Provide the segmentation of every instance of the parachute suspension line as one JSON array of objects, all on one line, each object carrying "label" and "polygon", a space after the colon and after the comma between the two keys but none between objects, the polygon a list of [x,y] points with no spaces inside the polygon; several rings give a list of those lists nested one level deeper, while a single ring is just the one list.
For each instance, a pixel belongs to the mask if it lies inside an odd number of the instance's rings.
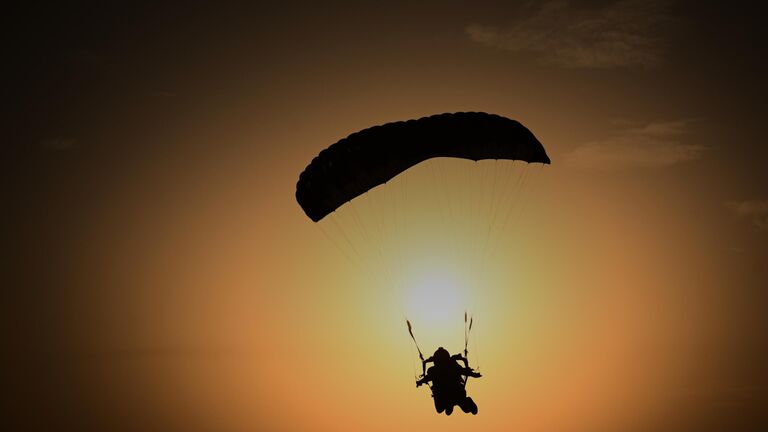
[{"label": "parachute suspension line", "polygon": [[[495,190],[496,182],[496,177],[489,166],[492,162],[488,161],[484,161],[480,163],[482,165],[480,181],[479,196],[477,210],[477,218],[484,222],[478,225],[478,231],[473,249],[474,262],[476,262],[475,269],[476,275],[474,276],[482,290],[484,279],[483,274],[485,266],[485,251],[490,235],[491,227],[489,223],[490,217],[490,209],[493,204],[495,192],[493,189],[486,197],[486,192],[491,185]],[[493,168],[496,169],[496,164],[493,164]]]},{"label": "parachute suspension line", "polygon": [[365,196],[368,209],[368,212],[372,214],[371,218],[373,219],[372,228],[372,233],[374,237],[373,242],[377,247],[377,252],[382,261],[383,261],[380,250],[381,246],[382,229],[380,225],[379,215],[374,208],[374,203],[375,199],[374,195],[369,192],[371,191],[366,191]]},{"label": "parachute suspension line", "polygon": [[[370,258],[371,253],[366,253],[367,245],[368,230],[356,211],[354,202],[350,201],[345,204],[345,212],[335,212],[331,214],[331,220],[335,225],[347,243],[349,244],[357,258],[357,267],[364,272],[370,274],[377,274],[376,269]],[[381,278],[376,277],[376,284],[382,284]],[[385,278],[388,275],[384,274]]]},{"label": "parachute suspension line", "polygon": [[505,202],[505,196],[512,195],[510,188],[514,184],[513,170],[514,161],[509,162],[507,161],[500,161],[501,167],[501,182],[502,186],[500,189],[497,205],[491,215],[490,225],[492,232],[497,226],[496,222],[499,213],[503,211],[502,207],[505,206],[501,203]]},{"label": "parachute suspension line", "polygon": [[452,260],[451,265],[455,266],[462,262],[461,247],[460,237],[458,233],[461,231],[457,215],[453,208],[452,197],[456,195],[458,191],[453,186],[450,181],[451,179],[446,168],[447,158],[436,158],[438,179],[437,192],[444,196],[444,203],[439,210],[444,214],[447,208],[447,215],[445,215],[446,229],[444,232],[445,240],[449,242],[448,247],[448,251],[452,256]]},{"label": "parachute suspension line", "polygon": [[396,276],[398,277],[397,284],[397,288],[401,289],[404,282],[404,260],[403,258],[404,252],[403,237],[404,239],[403,221],[408,210],[404,198],[404,183],[402,178],[394,178],[396,185],[393,195],[393,224],[395,228],[392,236],[393,246],[396,252],[396,267],[397,271]]},{"label": "parachute suspension line", "polygon": [[356,261],[349,256],[349,255],[339,243],[326,231],[320,223],[315,224],[323,234],[342,254],[347,260],[354,265],[356,265]]},{"label": "parachute suspension line", "polygon": [[[501,203],[502,198],[499,198],[499,203],[491,214],[491,220],[489,234],[483,252],[483,260],[486,257],[489,250],[489,247],[497,242],[499,237],[503,236],[503,231],[499,230],[499,224],[496,223],[497,217],[500,211]],[[529,168],[527,163],[523,168],[518,183],[514,187],[515,191],[514,195],[516,197],[512,199],[506,211],[513,207],[522,196],[522,190],[518,190],[518,187],[521,186],[520,179],[524,179]],[[504,180],[502,192],[512,186],[515,181],[514,176],[510,175]]]},{"label": "parachute suspension line", "polygon": [[[340,214],[336,211],[325,217],[340,235],[347,247],[337,241],[338,236],[331,235],[327,229],[329,225],[321,223],[316,224],[320,230],[353,266],[357,267],[371,275],[376,275],[373,279],[387,288],[403,319],[407,318],[400,299],[395,294],[391,283],[393,279],[382,255],[380,246],[377,254],[368,254],[369,258],[377,259],[381,265],[381,271],[376,271],[375,263],[365,259],[350,236],[355,233],[345,230],[343,226],[357,227],[365,244],[373,244],[382,245],[378,239],[372,238],[375,234],[371,229],[367,229],[353,201],[349,201],[346,206],[350,209],[347,213],[351,215],[352,223],[342,223]],[[390,283],[383,282],[379,275],[383,276]],[[376,228],[377,224],[373,223],[371,227]],[[369,203],[373,200],[367,200]],[[349,251],[352,250],[352,256]]]},{"label": "parachute suspension line", "polygon": [[515,197],[509,207],[505,218],[502,222],[502,228],[492,237],[489,236],[483,246],[483,249],[481,255],[481,262],[480,277],[484,282],[486,278],[486,257],[489,256],[490,251],[494,250],[500,239],[503,235],[503,227],[505,227],[512,218],[513,210],[519,206],[524,195],[522,190],[525,186],[529,171],[529,164],[527,163],[522,167],[522,172],[518,178],[515,188]]},{"label": "parachute suspension line", "polygon": [[[373,223],[365,224],[358,210],[364,210],[361,205],[372,211],[375,200],[372,194],[366,193],[364,197],[356,203],[352,201],[347,202],[348,211],[343,214],[349,214],[350,223],[342,224],[348,227],[358,227],[363,245],[378,245],[376,250],[368,250],[364,256],[359,252],[349,235],[342,227],[340,213],[334,212],[326,218],[332,221],[355,254],[358,259],[354,261],[334,239],[332,235],[327,235],[349,260],[353,264],[371,276],[377,285],[381,285],[388,293],[395,304],[403,319],[407,319],[401,300],[396,294],[393,288],[393,277],[390,267],[386,262],[382,249],[381,234],[382,228],[380,222],[376,217],[372,217]],[[376,216],[380,216],[380,212],[368,211]]]},{"label": "parachute suspension line", "polygon": [[[378,263],[380,270],[371,272],[375,279],[379,280],[381,284],[385,285],[384,290],[389,293],[394,303],[396,304],[402,318],[407,318],[402,304],[402,300],[395,288],[395,277],[386,253],[385,241],[387,240],[386,231],[386,222],[383,210],[383,206],[380,202],[380,198],[376,192],[382,193],[383,188],[378,188],[373,193],[366,192],[367,201],[369,210],[374,216],[373,230],[376,234],[373,244],[375,247],[371,254]],[[384,281],[377,277],[379,274],[384,276]]]},{"label": "parachute suspension line", "polygon": [[471,240],[471,258],[473,270],[472,279],[477,286],[479,279],[480,259],[479,253],[480,247],[480,241],[483,225],[475,222],[482,220],[483,199],[485,194],[485,181],[487,171],[484,162],[476,161],[477,164],[472,177],[474,182],[472,192],[473,201],[470,215],[471,221],[470,226],[472,227]]},{"label": "parachute suspension line", "polygon": [[[525,204],[529,202],[528,198],[532,192],[533,188],[528,185],[524,191],[524,195],[519,211],[521,218],[526,208]],[[527,182],[535,182],[539,175],[544,169],[544,164],[540,164],[538,168],[533,170],[533,172],[531,176],[531,180],[527,180]]]},{"label": "parachute suspension line", "polygon": [[[366,226],[363,222],[355,206],[354,200],[348,203],[350,212],[348,212],[352,215],[352,219],[359,228],[363,238],[363,241],[367,244],[373,244],[377,239],[372,238],[372,233],[370,229],[366,228]],[[376,269],[370,267],[372,263],[369,263],[369,272]]]},{"label": "parachute suspension line", "polygon": [[[379,241],[377,239],[372,238],[372,230],[367,228],[363,222],[356,207],[354,200],[348,203],[350,212],[353,220],[359,228],[365,243],[369,245]],[[377,274],[375,266],[376,262],[370,262],[370,258],[367,262],[367,270],[369,274]],[[379,264],[382,269],[382,273],[385,278],[390,277],[386,273],[386,267],[380,254],[379,255]],[[376,254],[367,254],[372,255],[375,260]],[[380,279],[376,277],[377,280],[381,283]]]},{"label": "parachute suspension line", "polygon": [[[495,193],[496,178],[495,173],[496,164],[488,160],[485,164],[485,183],[482,187],[482,191],[486,192],[486,195],[481,203],[481,219],[484,223],[479,226],[480,231],[478,239],[480,240],[479,246],[481,249],[477,252],[482,252],[490,234],[488,223]],[[483,255],[481,253],[479,257],[481,264],[483,260]]]},{"label": "parachute suspension line", "polygon": [[[513,208],[518,204],[520,200],[523,192],[519,189],[522,187],[522,180],[524,180],[528,172],[528,163],[522,167],[521,172],[514,187],[515,193],[511,200],[509,207],[507,209],[507,214],[505,218],[509,216],[509,211]],[[497,240],[501,235],[502,231],[497,229],[496,236],[488,236],[487,241],[484,246],[483,257],[487,254],[488,248],[488,244],[493,242],[493,240]],[[502,226],[507,224],[505,219],[501,223]],[[514,177],[512,177],[512,181],[514,184]]]},{"label": "parachute suspension line", "polygon": [[489,210],[488,219],[486,219],[488,222],[488,230],[486,236],[490,236],[491,231],[492,227],[492,222],[491,218],[493,214],[498,201],[497,197],[498,173],[498,167],[499,163],[497,159],[493,164],[493,179],[490,198]]},{"label": "parachute suspension line", "polygon": [[484,239],[483,247],[483,251],[481,255],[481,261],[484,262],[486,257],[485,252],[489,241],[490,241],[493,228],[493,216],[497,207],[499,204],[500,199],[497,192],[499,179],[498,170],[499,163],[497,159],[493,164],[493,172],[492,176],[493,178],[487,217],[485,220],[487,221],[487,228]]},{"label": "parachute suspension line", "polygon": [[462,181],[462,185],[464,188],[462,196],[466,197],[465,200],[465,205],[459,207],[462,211],[462,223],[465,228],[463,231],[464,236],[463,241],[466,256],[465,261],[467,264],[467,275],[469,286],[469,291],[473,293],[475,284],[475,277],[474,270],[475,266],[474,255],[474,232],[472,223],[474,220],[474,208],[477,194],[476,193],[477,187],[476,183],[477,175],[477,161],[468,161],[467,163],[472,165],[458,171],[463,172]]},{"label": "parachute suspension line", "polygon": [[519,221],[522,217],[525,206],[528,201],[533,189],[531,185],[532,179],[536,173],[541,171],[530,167],[527,163],[519,181],[519,188],[518,197],[513,206],[508,210],[508,214],[504,220],[498,235],[493,238],[488,250],[491,254],[498,248],[502,240],[505,229],[512,221]]},{"label": "parachute suspension line", "polygon": [[512,202],[507,211],[502,221],[502,230],[511,219],[515,209],[519,207],[521,200],[522,202],[523,192],[527,183],[527,179],[529,172],[529,166],[531,165],[526,163],[516,181],[515,188],[518,191],[516,199]]},{"label": "parachute suspension line", "polygon": [[337,228],[342,235],[346,242],[350,247],[359,259],[362,260],[361,256],[350,239],[348,235],[339,223],[334,214],[330,214],[330,219]]},{"label": "parachute suspension line", "polygon": [[[344,215],[351,215],[342,219],[342,213],[334,212],[326,217],[335,225],[337,230],[345,240],[354,253],[357,259],[352,262],[358,269],[369,274],[376,274],[375,269],[370,261],[362,251],[358,247],[364,246],[366,242],[367,231],[364,225],[356,213],[353,202],[349,201],[345,206],[347,211],[343,212]],[[380,277],[375,278],[377,285],[382,283]],[[353,241],[358,239],[358,242]],[[343,228],[348,227],[348,229]]]},{"label": "parachute suspension line", "polygon": [[480,221],[480,205],[482,201],[484,170],[480,161],[474,161],[474,165],[471,170],[467,170],[468,177],[472,184],[469,192],[470,198],[468,213],[469,240],[468,243],[469,255],[468,260],[470,263],[470,278],[476,286],[478,261],[477,259],[478,239],[478,234],[476,226],[479,219]]},{"label": "parachute suspension line", "polygon": [[[520,187],[520,197],[518,205],[514,210],[514,214],[507,219],[514,220],[518,220],[522,219],[526,205],[529,201],[529,198],[533,191],[532,183],[543,168],[543,164],[538,169],[534,168],[526,171],[525,176]],[[493,246],[494,248],[498,242],[496,241]]]},{"label": "parachute suspension line", "polygon": [[381,271],[386,278],[386,290],[394,294],[394,289],[395,279],[391,264],[391,256],[387,255],[388,248],[385,243],[387,239],[386,233],[388,232],[386,221],[386,216],[383,212],[383,207],[385,206],[380,205],[379,198],[381,197],[376,197],[375,201],[377,209],[376,212],[379,222],[380,236],[376,243],[378,259],[381,267]]},{"label": "parachute suspension line", "polygon": [[[381,188],[381,192],[385,205],[382,213],[384,224],[385,233],[388,234],[382,241],[385,256],[389,258],[389,264],[387,267],[392,277],[392,283],[395,284],[395,276],[394,272],[395,264],[398,260],[397,255],[400,252],[392,245],[393,237],[397,234],[395,219],[396,204],[393,199],[390,198],[392,185],[388,182]],[[385,203],[391,203],[388,205]]]},{"label": "parachute suspension line", "polygon": [[[516,168],[513,163],[506,163],[506,160],[502,167],[503,174],[501,194],[500,193],[499,204],[496,208],[492,217],[492,226],[494,231],[498,233],[500,215],[504,214],[506,209],[514,203],[514,198],[517,194],[516,185],[516,180],[515,176]],[[508,197],[510,199],[504,199]]]},{"label": "parachute suspension line", "polygon": [[498,243],[500,237],[502,237],[508,224],[513,220],[518,220],[522,215],[522,209],[527,201],[532,189],[530,186],[530,179],[533,174],[531,174],[530,164],[527,164],[518,181],[519,197],[508,210],[506,215],[504,218],[500,227],[499,234],[491,246],[491,250],[494,250]]},{"label": "parachute suspension line", "polygon": [[486,258],[493,255],[490,252],[494,250],[503,236],[504,229],[512,217],[514,209],[519,208],[520,203],[525,195],[523,192],[529,172],[529,163],[526,163],[523,167],[516,181],[514,176],[510,176],[511,183],[516,183],[513,187],[514,191],[514,197],[511,201],[510,205],[506,208],[506,215],[499,224],[494,224],[494,232],[489,232],[483,244],[482,250],[480,254],[479,272],[478,279],[484,285],[488,277],[486,270],[488,264]]},{"label": "parachute suspension line", "polygon": [[409,210],[407,203],[407,187],[408,171],[404,171],[402,175],[392,181],[396,183],[391,195],[393,213],[392,222],[395,229],[388,238],[391,242],[391,246],[395,249],[395,254],[396,275],[398,279],[392,289],[397,289],[398,297],[398,305],[403,311],[403,301],[402,297],[405,284],[406,265],[409,261],[403,252],[408,250],[405,243],[407,239],[411,238],[406,231],[407,227],[407,217]]},{"label": "parachute suspension line", "polygon": [[444,209],[442,191],[437,165],[439,162],[439,158],[430,163],[430,169],[432,176],[432,183],[437,191],[434,195],[434,199],[436,204],[434,208],[438,209],[437,213],[439,213],[440,223],[442,228],[441,232],[445,233],[448,229],[448,225],[445,212],[441,210]]},{"label": "parachute suspension line", "polygon": [[[521,197],[519,188],[526,177],[528,172],[528,163],[524,165],[518,176],[517,172],[522,162],[517,161],[495,160],[492,166],[482,170],[481,185],[479,189],[482,193],[473,195],[479,196],[477,207],[480,219],[488,221],[487,225],[483,226],[478,239],[475,268],[477,285],[483,288],[487,282],[488,276],[487,272],[489,252],[498,241],[503,233],[503,228],[508,221],[509,215]],[[469,323],[467,327],[467,335],[465,339],[465,350],[471,337],[478,370],[480,369],[480,359],[477,333],[470,333],[473,326],[473,317],[469,315]],[[485,205],[482,192],[487,190],[490,185],[489,204]]]},{"label": "parachute suspension line", "polygon": [[455,231],[452,226],[452,221],[449,213],[450,205],[450,195],[448,191],[448,185],[443,174],[442,166],[443,158],[436,158],[430,162],[430,168],[432,191],[434,191],[432,198],[434,203],[426,214],[435,219],[434,224],[438,226],[439,237],[429,241],[435,249],[434,256],[439,257],[438,262],[442,262],[447,266],[454,267],[457,265],[459,256],[455,239]]},{"label": "parachute suspension line", "polygon": [[[405,171],[401,177],[401,181],[399,182],[402,202],[402,208],[405,210],[401,212],[401,225],[399,241],[399,248],[404,251],[409,250],[406,246],[406,239],[411,239],[410,233],[408,231],[409,226],[408,221],[408,216],[410,209],[408,205],[408,171]],[[405,263],[409,261],[404,259],[401,263],[401,277],[406,275],[405,267]]]},{"label": "parachute suspension line", "polygon": [[368,231],[363,223],[361,218],[358,212],[355,207],[355,199],[347,203],[349,207],[352,218],[355,223],[360,231],[362,235],[363,239],[366,243],[371,241],[370,235],[369,235]]},{"label": "parachute suspension line", "polygon": [[[389,272],[389,268],[381,254],[381,249],[378,250],[379,254],[378,258],[381,265],[381,271],[376,271],[375,263],[365,259],[360,253],[353,242],[348,233],[342,226],[339,213],[335,212],[325,218],[330,220],[345,240],[350,249],[354,252],[354,258],[323,227],[321,223],[316,224],[320,229],[352,264],[371,275],[377,275],[372,279],[375,279],[377,284],[385,285],[385,290],[389,292],[403,319],[405,319],[406,315],[400,300],[395,294],[392,283],[393,277]],[[352,218],[359,228],[364,241],[367,242],[366,238],[370,238],[372,232],[366,228],[355,207],[354,203],[351,201],[347,203],[350,210],[348,213],[352,215]],[[367,254],[375,260],[377,254]],[[376,244],[381,244],[379,240],[373,239]],[[355,226],[352,224],[343,224],[346,226]],[[382,279],[379,275],[383,276],[386,281],[382,281]],[[375,227],[377,224],[371,224]]]},{"label": "parachute suspension line", "polygon": [[448,214],[449,225],[453,220],[454,213],[451,198],[452,192],[450,189],[449,177],[447,171],[445,158],[436,158],[437,164],[438,180],[440,183],[439,191],[444,197]]},{"label": "parachute suspension line", "polygon": [[[398,291],[395,286],[390,287],[390,292],[395,294],[395,290],[402,297],[404,287],[405,263],[407,262],[403,257],[403,249],[405,240],[412,238],[407,231],[409,225],[407,216],[408,210],[408,170],[402,174],[402,179],[395,179],[395,188],[393,201],[400,200],[393,203],[394,210],[393,215],[393,223],[395,231],[390,234],[389,238],[383,238],[379,241],[392,240],[395,251],[395,257],[397,261],[399,280]],[[408,331],[418,354],[420,360],[424,361],[424,356],[414,335],[412,326],[405,313],[402,298],[397,298],[395,300],[405,321],[408,326]],[[418,380],[419,376],[416,363],[412,361],[411,365],[413,372],[414,379]],[[411,347],[409,357],[413,360],[413,347]]]}]

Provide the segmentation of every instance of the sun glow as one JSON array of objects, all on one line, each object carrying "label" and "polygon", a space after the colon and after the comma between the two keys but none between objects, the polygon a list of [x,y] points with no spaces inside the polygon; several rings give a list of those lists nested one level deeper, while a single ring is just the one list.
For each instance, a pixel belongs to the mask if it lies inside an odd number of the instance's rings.
[{"label": "sun glow", "polygon": [[462,315],[466,307],[467,298],[464,285],[459,277],[448,269],[432,269],[415,277],[412,282],[406,285],[405,296],[408,315],[418,321],[430,326],[439,327],[453,322]]}]

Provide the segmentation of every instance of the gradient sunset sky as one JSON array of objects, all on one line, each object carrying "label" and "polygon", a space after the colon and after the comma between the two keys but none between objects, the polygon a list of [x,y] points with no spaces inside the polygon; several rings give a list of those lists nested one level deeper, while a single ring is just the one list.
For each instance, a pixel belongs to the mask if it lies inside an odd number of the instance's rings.
[{"label": "gradient sunset sky", "polygon": [[[768,424],[768,125],[768,40],[763,12],[751,2],[631,1],[568,2],[149,2],[29,2],[6,11],[3,103],[0,315],[3,355],[0,430],[322,431],[642,431],[763,430]],[[491,112],[523,122],[545,146],[553,165],[532,167],[522,210],[491,250],[479,282],[459,254],[440,247],[442,225],[415,218],[400,241],[378,232],[410,262],[397,287],[347,256],[341,235],[309,221],[293,197],[299,173],[320,150],[357,130],[388,122],[459,110]],[[463,309],[476,314],[470,359],[484,375],[467,386],[480,408],[479,415],[437,416],[427,389],[414,387],[414,352],[403,319],[407,314],[426,352],[441,345],[456,353],[463,348]],[[405,212],[430,202],[429,176],[476,172],[456,161],[414,167]],[[433,286],[454,290],[441,315],[428,307]],[[456,250],[473,250],[462,237]]]}]

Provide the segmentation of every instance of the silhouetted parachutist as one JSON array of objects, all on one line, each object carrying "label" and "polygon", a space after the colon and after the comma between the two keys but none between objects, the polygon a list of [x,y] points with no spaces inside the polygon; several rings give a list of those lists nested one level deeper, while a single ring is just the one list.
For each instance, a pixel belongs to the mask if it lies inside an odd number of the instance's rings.
[{"label": "silhouetted parachutist", "polygon": [[[421,377],[416,383],[417,387],[430,383],[436,411],[441,414],[444,410],[446,415],[451,415],[454,406],[458,406],[466,413],[478,414],[478,407],[472,399],[466,395],[466,382],[469,377],[478,378],[482,375],[469,367],[467,358],[458,353],[452,357],[444,347],[439,347],[431,357],[422,361],[423,372]],[[424,373],[428,362],[435,364]],[[458,363],[460,360],[464,363],[463,367]]]}]

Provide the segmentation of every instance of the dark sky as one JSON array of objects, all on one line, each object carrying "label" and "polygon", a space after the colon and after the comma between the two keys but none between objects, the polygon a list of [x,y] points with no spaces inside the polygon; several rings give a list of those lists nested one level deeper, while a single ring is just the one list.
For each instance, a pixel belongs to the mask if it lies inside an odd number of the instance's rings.
[{"label": "dark sky", "polygon": [[[321,430],[328,425],[288,420],[289,402],[259,412],[218,407],[215,390],[207,400],[172,395],[155,404],[143,401],[159,368],[134,365],[143,359],[232,356],[242,351],[261,357],[261,349],[224,337],[226,317],[240,317],[238,281],[276,284],[322,246],[296,252],[305,228],[292,199],[295,177],[318,150],[351,132],[374,124],[452,111],[488,111],[519,119],[535,132],[553,157],[551,191],[565,203],[595,200],[616,226],[669,234],[643,249],[660,260],[682,255],[665,283],[679,278],[685,286],[675,304],[697,303],[712,314],[694,353],[710,368],[680,385],[699,395],[633,424],[638,430],[760,430],[768,421],[765,412],[768,387],[768,294],[768,176],[767,171],[768,37],[763,9],[755,2],[630,1],[470,2],[176,2],[31,2],[6,9],[3,68],[2,211],[0,231],[3,358],[3,430],[196,430]],[[254,304],[288,305],[300,297],[295,286],[278,295],[252,294]],[[183,286],[193,279],[201,305],[174,308],[173,298],[188,298]],[[197,424],[179,412],[191,406],[210,406],[212,414]],[[213,299],[224,297],[214,315],[194,315]],[[613,425],[595,420],[572,424],[573,431]],[[197,273],[183,273],[201,262],[214,263]],[[199,330],[205,320],[215,320],[222,328]],[[338,426],[349,431],[362,424],[351,421]],[[199,365],[190,374],[216,374]],[[497,431],[504,422],[481,426]],[[586,231],[595,232],[599,218]]]}]

